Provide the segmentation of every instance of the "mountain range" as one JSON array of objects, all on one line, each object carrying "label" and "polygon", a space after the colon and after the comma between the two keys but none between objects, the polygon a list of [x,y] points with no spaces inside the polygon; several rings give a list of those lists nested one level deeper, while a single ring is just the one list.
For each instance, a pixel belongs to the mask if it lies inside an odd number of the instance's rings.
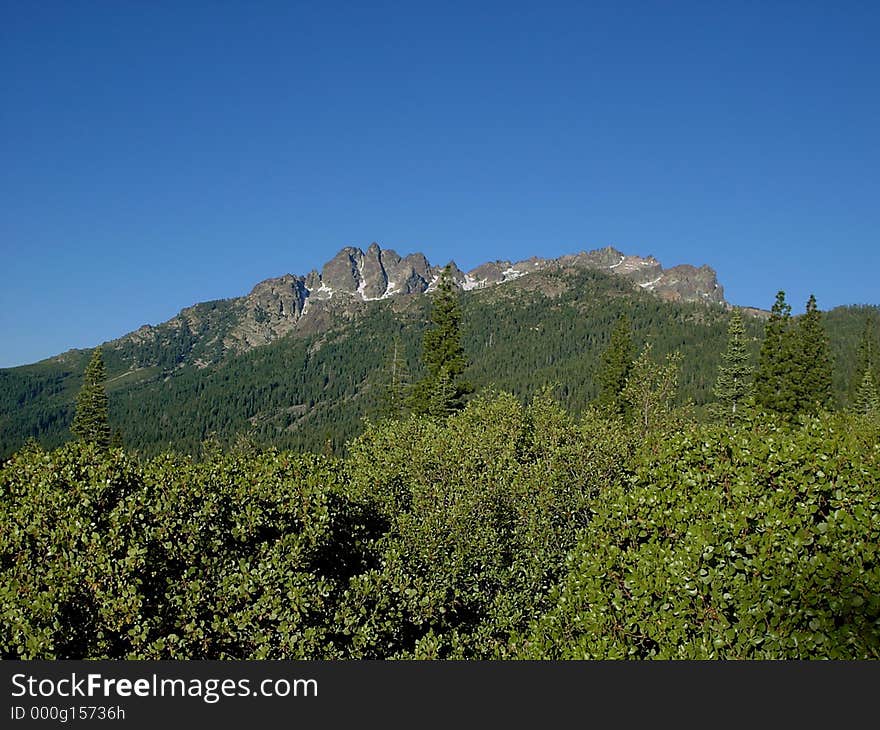
[{"label": "mountain range", "polygon": [[[159,326],[146,325],[109,345],[125,348],[130,344],[160,348],[185,342],[191,351],[181,353],[180,362],[192,362],[200,366],[216,362],[231,352],[240,352],[269,343],[292,332],[309,335],[326,330],[337,317],[358,310],[363,303],[428,292],[434,288],[444,267],[432,265],[422,253],[412,253],[402,257],[392,249],[382,249],[375,241],[365,251],[355,247],[345,247],[324,265],[321,271],[314,270],[305,275],[287,274],[260,282],[245,296],[186,308],[175,317]],[[665,270],[654,257],[626,255],[611,247],[550,259],[534,257],[520,262],[498,261],[484,263],[467,272],[462,272],[454,262],[449,263],[453,281],[464,292],[501,285],[535,272],[557,272],[567,269],[587,269],[612,273],[666,301],[726,304],[715,270],[707,266],[679,265]]]},{"label": "mountain range", "polygon": [[[391,351],[399,351],[411,382],[421,376],[420,343],[429,318],[431,294],[444,267],[431,264],[421,252],[402,256],[373,242],[367,249],[344,247],[318,271],[265,279],[244,296],[195,304],[164,323],[146,326],[102,345],[108,374],[111,420],[128,445],[149,453],[170,449],[196,452],[208,436],[230,441],[243,433],[261,442],[306,449],[339,448],[362,428],[362,419],[383,414],[386,367]],[[620,313],[629,315],[637,347],[651,341],[658,357],[677,350],[683,354],[680,401],[691,400],[698,408],[710,400],[731,309],[712,267],[681,265],[665,268],[654,258],[629,255],[610,247],[553,258],[487,262],[465,272],[449,262],[452,279],[461,290],[463,343],[470,362],[467,378],[478,388],[501,388],[526,398],[545,385],[554,386],[561,402],[576,414],[596,396],[595,376],[601,352]],[[74,349],[32,365],[0,370],[0,456],[8,455],[30,437],[52,447],[67,439],[76,395],[91,350]],[[835,393],[844,404],[858,340],[866,316],[877,316],[876,308],[849,307],[826,313],[825,320],[835,358]],[[767,311],[744,308],[751,352],[757,355]]]}]

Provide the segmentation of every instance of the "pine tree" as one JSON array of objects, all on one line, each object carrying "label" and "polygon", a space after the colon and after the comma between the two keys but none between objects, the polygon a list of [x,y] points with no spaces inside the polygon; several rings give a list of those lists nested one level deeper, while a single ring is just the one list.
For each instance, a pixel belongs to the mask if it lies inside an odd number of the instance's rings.
[{"label": "pine tree", "polygon": [[104,385],[106,374],[100,346],[94,350],[92,357],[85,370],[83,384],[77,396],[75,415],[70,429],[74,436],[87,443],[94,443],[102,447],[110,446],[110,432],[108,410],[108,401]]},{"label": "pine tree", "polygon": [[814,413],[830,405],[832,396],[832,369],[830,349],[827,334],[822,323],[821,313],[818,309],[815,297],[811,295],[808,301],[805,314],[799,320],[795,329],[791,349],[790,387],[794,395],[794,413]]},{"label": "pine tree", "polygon": [[857,413],[868,414],[873,414],[880,413],[880,395],[871,369],[865,369],[861,384],[856,393],[853,403],[853,408]]},{"label": "pine tree", "polygon": [[740,312],[735,310],[729,323],[727,349],[723,355],[715,387],[713,392],[717,401],[717,412],[728,422],[735,421],[743,416],[744,407],[751,394],[752,369],[749,363],[749,356],[745,343],[746,334]]},{"label": "pine tree", "polygon": [[460,331],[461,311],[456,288],[452,278],[451,269],[448,265],[442,273],[433,303],[431,317],[432,325],[424,335],[422,360],[427,372],[426,377],[416,385],[411,402],[412,409],[416,414],[447,415],[463,407],[466,396],[474,390],[462,377],[467,364],[462,345]]},{"label": "pine tree", "polygon": [[625,410],[625,402],[622,396],[628,376],[631,372],[636,355],[635,348],[633,343],[629,318],[624,314],[619,317],[610,337],[609,345],[602,354],[600,371],[597,375],[597,381],[599,385],[599,394],[596,402],[608,412],[617,415],[623,415]]},{"label": "pine tree", "polygon": [[877,337],[876,324],[874,318],[869,316],[866,321],[864,329],[858,346],[855,371],[849,389],[850,402],[855,403],[857,396],[863,385],[866,373],[870,372],[872,381],[877,384],[880,371],[880,360],[877,353]]},{"label": "pine tree", "polygon": [[777,294],[775,302],[771,310],[771,315],[765,325],[764,338],[759,356],[759,362],[754,381],[754,390],[757,403],[765,408],[785,413],[794,413],[796,399],[791,387],[790,371],[792,365],[790,356],[791,340],[791,307],[785,302],[785,292],[780,290]]}]

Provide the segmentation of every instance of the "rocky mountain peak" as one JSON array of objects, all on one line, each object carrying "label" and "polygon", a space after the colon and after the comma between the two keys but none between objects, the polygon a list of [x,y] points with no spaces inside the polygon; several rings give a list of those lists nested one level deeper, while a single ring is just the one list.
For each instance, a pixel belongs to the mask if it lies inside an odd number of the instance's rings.
[{"label": "rocky mountain peak", "polygon": [[[320,273],[313,271],[304,277],[286,276],[261,282],[249,296],[253,310],[268,313],[282,329],[287,329],[308,313],[309,307],[333,299],[337,302],[382,300],[396,295],[417,294],[432,291],[436,286],[443,267],[431,265],[422,253],[413,253],[402,258],[394,249],[384,249],[375,241],[365,250],[347,245],[324,265]],[[724,303],[723,290],[718,283],[714,270],[707,266],[680,265],[665,270],[655,257],[628,255],[611,246],[547,260],[536,257],[514,263],[508,260],[498,260],[481,264],[466,272],[450,261],[453,280],[457,286],[466,291],[496,286],[535,272],[549,269],[582,268],[606,271],[629,279],[636,286],[669,301],[698,301]]]},{"label": "rocky mountain peak", "polygon": [[[435,289],[443,267],[432,265],[421,252],[404,256],[373,241],[365,251],[353,246],[345,246],[318,271],[314,270],[305,275],[287,274],[258,283],[247,296],[226,303],[236,314],[226,317],[222,333],[217,333],[211,318],[221,316],[212,309],[189,307],[167,323],[176,329],[194,334],[213,332],[212,337],[221,339],[222,350],[241,350],[265,344],[294,330],[317,331],[327,326],[331,312],[349,312],[364,303],[399,296],[421,294]],[[611,246],[550,259],[535,257],[520,261],[498,260],[484,263],[464,272],[451,261],[453,282],[464,291],[478,290],[501,285],[539,271],[559,271],[571,268],[599,270],[626,278],[637,288],[650,292],[667,301],[695,301],[724,304],[723,290],[710,266],[679,265],[665,270],[656,258],[627,255]],[[143,329],[126,337],[139,340],[154,337],[155,333]]]}]

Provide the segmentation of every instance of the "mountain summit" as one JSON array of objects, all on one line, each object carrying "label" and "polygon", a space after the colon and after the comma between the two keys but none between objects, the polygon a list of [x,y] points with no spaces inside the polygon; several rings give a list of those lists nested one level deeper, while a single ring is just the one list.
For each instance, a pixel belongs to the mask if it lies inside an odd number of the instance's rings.
[{"label": "mountain summit", "polygon": [[[172,448],[196,455],[211,434],[228,441],[243,433],[263,444],[314,451],[341,444],[361,431],[364,417],[386,412],[390,361],[403,382],[417,382],[422,373],[421,349],[432,307],[429,295],[443,271],[417,252],[404,256],[373,243],[365,249],[345,247],[319,270],[302,275],[289,274],[260,282],[245,296],[194,304],[169,320],[103,344],[111,422],[130,447],[154,454]],[[657,357],[682,352],[681,396],[700,407],[711,400],[719,359],[727,341],[730,308],[711,268],[684,265],[664,269],[654,257],[631,256],[610,247],[554,258],[486,262],[466,272],[450,263],[454,280],[462,291],[462,340],[469,362],[467,377],[476,389],[497,388],[524,399],[554,383],[559,402],[578,414],[596,398],[599,362],[621,313],[628,315],[637,346],[650,342]],[[54,447],[69,439],[75,401],[92,351],[71,350],[33,365],[0,370],[0,458],[13,453],[30,437]],[[834,353],[855,353],[866,313],[856,309],[828,313],[827,328]],[[851,379],[855,358],[843,356],[834,387],[840,399]],[[756,356],[763,326],[762,317],[745,317],[748,345]]]},{"label": "mountain summit", "polygon": [[[349,315],[363,307],[364,302],[425,293],[435,288],[443,267],[432,265],[421,252],[403,256],[374,242],[365,251],[356,247],[344,247],[318,271],[302,275],[287,274],[260,282],[244,297],[200,304],[185,309],[169,321],[155,327],[147,325],[115,342],[140,346],[153,343],[167,349],[169,338],[199,358],[185,358],[196,363],[217,361],[227,351],[241,351],[269,343],[293,331],[309,334],[325,329],[332,316]],[[518,262],[504,261],[486,262],[465,273],[450,261],[454,282],[464,291],[494,287],[539,271],[563,271],[567,269],[588,269],[605,271],[628,279],[634,288],[640,288],[668,301],[727,304],[714,270],[707,266],[680,265],[665,270],[654,257],[627,255],[610,246],[601,249],[548,259],[535,257]]]},{"label": "mountain summit", "polygon": [[[577,267],[604,270],[627,277],[640,287],[656,293],[664,299],[676,301],[704,301],[724,303],[723,290],[718,283],[714,270],[707,266],[698,268],[688,265],[681,265],[665,270],[654,257],[628,256],[611,247],[552,259],[533,258],[519,262],[499,261],[484,263],[468,272],[463,272],[452,262],[453,277],[457,285],[466,291],[499,284],[539,270],[568,267]],[[399,294],[421,293],[430,290],[438,279],[442,267],[433,267],[422,253],[414,253],[403,258],[391,249],[383,249],[374,241],[365,252],[358,248],[346,247],[325,265],[321,273],[314,272],[300,279],[306,297],[328,299],[335,293],[360,297],[364,301],[382,299]],[[279,279],[270,279],[257,286],[263,286]]]}]

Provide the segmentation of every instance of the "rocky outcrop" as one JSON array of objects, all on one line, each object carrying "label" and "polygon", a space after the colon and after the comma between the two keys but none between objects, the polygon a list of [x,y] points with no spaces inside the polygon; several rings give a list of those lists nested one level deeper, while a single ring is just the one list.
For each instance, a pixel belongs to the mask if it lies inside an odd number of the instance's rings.
[{"label": "rocky outcrop", "polygon": [[[375,241],[364,251],[354,247],[345,247],[324,266],[320,274],[314,271],[303,277],[286,276],[261,282],[248,297],[255,311],[266,312],[276,318],[295,320],[303,314],[309,303],[339,297],[352,297],[366,302],[398,295],[423,293],[435,287],[443,267],[432,267],[423,254],[417,253],[402,257],[392,249],[382,249]],[[724,303],[723,291],[712,268],[705,266],[680,265],[665,270],[656,258],[626,255],[611,246],[552,259],[532,258],[515,263],[505,260],[484,263],[467,272],[462,272],[454,262],[450,263],[453,281],[464,290],[480,289],[502,284],[533,272],[550,269],[583,268],[602,270],[627,278],[639,287],[670,301],[699,301]]]},{"label": "rocky outcrop", "polygon": [[240,303],[238,321],[224,337],[224,344],[235,349],[241,349],[238,345],[250,347],[266,344],[293,329],[303,314],[309,294],[304,278],[288,274],[278,278],[269,279],[259,283]]},{"label": "rocky outcrop", "polygon": [[365,252],[353,247],[344,248],[324,266],[319,276],[314,271],[307,283],[310,293],[320,298],[330,298],[335,293],[356,295],[364,301],[381,299],[397,294],[421,293],[427,290],[435,274],[424,255],[417,253],[402,257],[389,248],[384,250],[374,241]]},{"label": "rocky outcrop", "polygon": [[383,297],[387,292],[389,281],[388,273],[381,259],[381,250],[377,243],[373,243],[369,247],[363,257],[359,274],[358,291],[362,294],[363,300],[374,300]]},{"label": "rocky outcrop", "polygon": [[565,266],[577,266],[606,271],[628,278],[641,288],[654,293],[663,299],[669,301],[696,301],[725,304],[723,289],[717,280],[716,272],[710,267],[705,265],[698,268],[690,265],[680,265],[664,270],[660,262],[652,256],[644,257],[626,255],[611,247],[569,256],[560,257],[554,261]]},{"label": "rocky outcrop", "polygon": [[653,284],[651,290],[663,299],[671,301],[703,301],[715,303],[724,303],[723,287],[718,283],[715,271],[710,267],[704,265],[698,268],[690,265],[680,265],[664,271],[657,282]]},{"label": "rocky outcrop", "polygon": [[308,294],[308,290],[303,279],[289,274],[279,278],[266,280],[256,285],[245,300],[247,308],[257,315],[262,313],[269,317],[287,319],[295,319],[301,316]]},{"label": "rocky outcrop", "polygon": [[[303,276],[289,274],[259,282],[246,297],[190,307],[159,328],[185,331],[183,335],[175,334],[176,339],[208,337],[220,348],[211,351],[242,350],[268,343],[292,331],[312,332],[321,331],[338,315],[350,317],[367,302],[398,296],[423,294],[436,288],[443,267],[431,265],[423,254],[415,253],[402,257],[393,249],[382,249],[375,241],[364,251],[356,247],[344,247],[319,272],[314,270]],[[628,279],[632,285],[669,301],[724,303],[723,291],[712,268],[705,266],[678,265],[665,270],[656,258],[626,255],[611,246],[548,260],[536,257],[514,263],[507,260],[488,261],[464,273],[453,261],[449,263],[454,283],[465,291],[495,287],[539,271],[559,271],[581,268],[605,271]],[[127,336],[133,343],[168,336],[147,326]],[[546,278],[538,287],[548,286]]]},{"label": "rocky outcrop", "polygon": [[333,258],[324,265],[320,277],[321,285],[318,289],[329,290],[329,294],[336,292],[353,294],[358,292],[363,264],[364,256],[363,252],[358,249],[350,247],[345,247]]}]

